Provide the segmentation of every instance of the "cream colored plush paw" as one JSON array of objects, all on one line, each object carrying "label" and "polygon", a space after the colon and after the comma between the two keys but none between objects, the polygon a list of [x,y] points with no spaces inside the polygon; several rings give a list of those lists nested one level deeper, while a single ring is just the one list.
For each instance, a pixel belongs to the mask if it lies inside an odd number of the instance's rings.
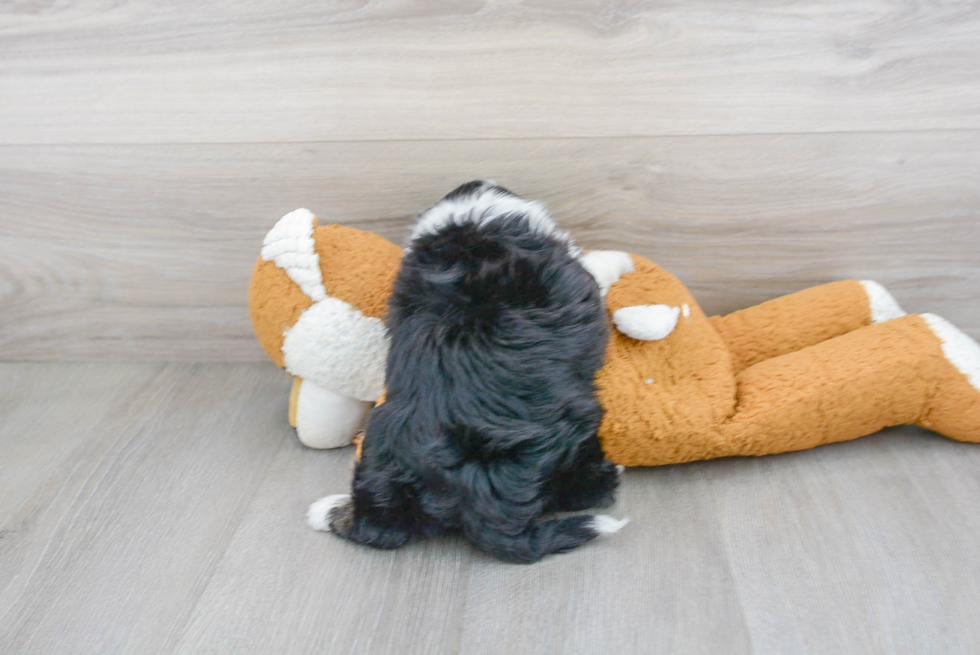
[{"label": "cream colored plush paw", "polygon": [[906,315],[906,313],[901,307],[895,298],[889,293],[883,285],[871,280],[862,280],[860,283],[868,297],[872,323],[876,324]]},{"label": "cream colored plush paw", "polygon": [[304,379],[298,389],[295,408],[295,425],[299,439],[305,445],[311,448],[321,449],[343,447],[351,444],[354,438],[364,425],[372,404],[333,392]]},{"label": "cream colored plush paw", "polygon": [[935,336],[939,339],[944,356],[958,371],[964,375],[972,387],[980,392],[980,344],[946,320],[934,314],[925,313],[920,315]]}]

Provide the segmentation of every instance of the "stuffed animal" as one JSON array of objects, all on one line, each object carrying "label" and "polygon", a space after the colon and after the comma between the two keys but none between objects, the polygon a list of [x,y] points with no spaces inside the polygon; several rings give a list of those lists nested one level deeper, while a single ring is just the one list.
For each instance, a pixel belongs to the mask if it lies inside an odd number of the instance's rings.
[{"label": "stuffed animal", "polygon": [[[801,291],[723,316],[706,317],[686,288],[673,276],[643,257],[612,251],[592,251],[580,259],[604,292],[611,324],[605,364],[595,380],[605,415],[598,434],[606,456],[616,463],[629,466],[651,466],[727,456],[773,454],[853,439],[898,424],[915,424],[960,441],[980,442],[980,345],[945,320],[932,314],[906,315],[882,285],[868,281],[840,281]],[[317,226],[315,216],[305,209],[285,215],[267,235],[251,281],[249,303],[256,334],[269,356],[295,378],[288,413],[302,443],[317,448],[349,445],[383,391],[386,341],[382,320],[402,250],[377,235],[338,225]]]}]

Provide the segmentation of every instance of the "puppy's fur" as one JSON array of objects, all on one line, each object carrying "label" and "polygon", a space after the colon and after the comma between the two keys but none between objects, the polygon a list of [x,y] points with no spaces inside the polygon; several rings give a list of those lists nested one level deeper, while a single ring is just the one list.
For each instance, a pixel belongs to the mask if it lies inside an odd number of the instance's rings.
[{"label": "puppy's fur", "polygon": [[546,512],[578,510],[610,504],[618,481],[618,469],[604,458],[596,434],[602,415],[592,380],[603,361],[608,327],[598,285],[576,259],[578,252],[540,204],[528,202],[489,181],[464,184],[419,217],[394,288],[387,318],[391,344],[386,373],[387,401],[370,413],[361,460],[355,471],[352,496],[327,497],[310,507],[310,525],[377,548],[398,548],[411,538],[461,531],[478,548],[508,562],[533,562],[548,554],[570,550],[603,533],[614,532],[624,523],[606,516],[577,516],[538,522]]}]

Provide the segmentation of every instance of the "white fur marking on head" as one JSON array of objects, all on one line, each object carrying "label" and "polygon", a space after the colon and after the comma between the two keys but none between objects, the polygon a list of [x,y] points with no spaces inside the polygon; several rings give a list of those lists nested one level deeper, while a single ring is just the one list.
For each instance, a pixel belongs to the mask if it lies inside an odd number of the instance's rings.
[{"label": "white fur marking on head", "polygon": [[657,305],[640,305],[621,308],[613,314],[613,321],[619,331],[635,339],[648,341],[662,339],[668,336],[676,326],[681,309],[663,304]]},{"label": "white fur marking on head", "polygon": [[315,250],[313,234],[316,218],[308,209],[297,209],[282,217],[264,238],[260,257],[265,261],[273,261],[277,267],[284,269],[291,280],[299,286],[303,293],[315,301],[321,301],[327,297],[319,264],[319,257]]},{"label": "white fur marking on head", "polygon": [[689,318],[690,316],[690,308],[689,304],[683,304],[682,307],[682,314],[684,318]]},{"label": "white fur marking on head", "polygon": [[433,235],[452,223],[457,225],[469,223],[483,224],[507,215],[518,214],[525,216],[532,231],[553,236],[568,243],[570,252],[577,257],[579,250],[574,245],[569,235],[559,229],[545,206],[539,202],[526,200],[502,191],[486,179],[483,184],[468,195],[449,199],[443,199],[420,215],[410,234],[405,251],[410,251],[412,242],[424,235]]},{"label": "white fur marking on head", "polygon": [[590,526],[594,531],[601,535],[612,534],[617,532],[629,523],[630,519],[626,518],[619,520],[607,515],[596,515],[593,519]]},{"label": "white fur marking on head", "polygon": [[351,497],[347,494],[337,494],[322,498],[310,505],[307,514],[307,523],[312,529],[320,531],[330,531],[329,518],[330,513],[333,508],[350,501]]},{"label": "white fur marking on head", "polygon": [[934,314],[920,314],[930,329],[941,342],[942,351],[946,359],[961,373],[966,377],[968,381],[976,390],[980,392],[980,344],[946,320]]},{"label": "white fur marking on head", "polygon": [[880,284],[871,280],[862,280],[860,283],[868,297],[872,322],[875,324],[898,318],[906,314],[894,297]]},{"label": "white fur marking on head", "polygon": [[302,313],[294,326],[285,333],[282,349],[286,371],[340,394],[364,401],[375,402],[384,389],[385,365],[389,346],[385,326],[380,319],[368,317],[344,301],[332,297],[314,304]]},{"label": "white fur marking on head", "polygon": [[579,262],[595,279],[600,288],[601,295],[605,296],[612,285],[619,280],[621,276],[635,270],[632,258],[627,253],[620,251],[602,251],[596,250],[583,255],[579,258]]}]

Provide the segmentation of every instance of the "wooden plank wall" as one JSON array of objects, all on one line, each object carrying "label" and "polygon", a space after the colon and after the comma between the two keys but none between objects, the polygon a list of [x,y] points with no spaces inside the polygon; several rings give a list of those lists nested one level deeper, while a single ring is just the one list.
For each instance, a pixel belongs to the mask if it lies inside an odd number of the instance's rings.
[{"label": "wooden plank wall", "polygon": [[709,312],[727,311],[827,280],[872,277],[887,285],[910,311],[935,311],[980,337],[980,2],[853,0],[778,2],[546,0],[437,3],[415,1],[314,3],[286,1],[184,3],[71,0],[59,3],[0,3],[0,359],[262,360],[245,308],[247,280],[264,233],[281,214],[303,205],[322,217],[402,239],[413,216],[458,183],[482,175],[550,204],[559,220],[587,247],[624,248],[651,257],[683,278]]}]

